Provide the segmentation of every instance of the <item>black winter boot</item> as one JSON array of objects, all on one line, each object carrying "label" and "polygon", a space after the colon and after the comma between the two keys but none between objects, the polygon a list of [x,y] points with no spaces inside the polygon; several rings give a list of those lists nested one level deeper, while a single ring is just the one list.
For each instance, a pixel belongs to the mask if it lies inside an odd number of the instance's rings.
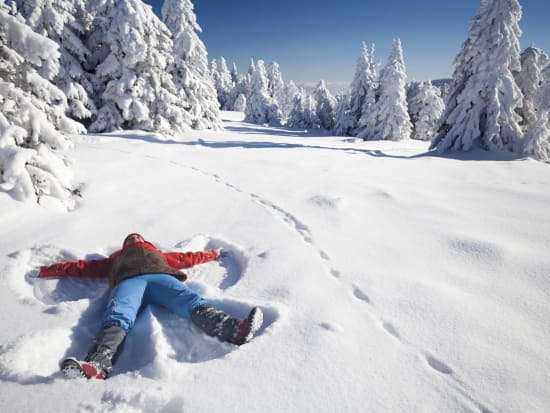
[{"label": "black winter boot", "polygon": [[191,314],[191,320],[208,335],[216,337],[222,341],[238,345],[244,344],[251,340],[263,323],[263,313],[259,307],[254,307],[247,318],[243,320],[230,316],[209,304],[203,304],[194,309]]},{"label": "black winter boot", "polygon": [[120,346],[124,340],[126,333],[122,328],[115,326],[109,326],[101,330],[95,340],[84,361],[80,361],[73,357],[64,360],[61,367],[63,374],[68,378],[84,377],[88,378],[105,379],[110,373],[112,369],[113,358],[115,357]]}]

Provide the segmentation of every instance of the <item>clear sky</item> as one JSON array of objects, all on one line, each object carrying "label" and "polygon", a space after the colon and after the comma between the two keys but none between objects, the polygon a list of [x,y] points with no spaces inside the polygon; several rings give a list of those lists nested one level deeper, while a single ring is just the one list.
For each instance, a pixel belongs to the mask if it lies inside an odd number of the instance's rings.
[{"label": "clear sky", "polygon": [[[393,38],[399,37],[402,41],[407,72],[409,80],[424,80],[451,77],[453,69],[452,62],[467,36],[470,21],[478,11],[482,0],[392,0],[380,1],[358,0],[193,0],[198,21],[203,30],[199,35],[206,46],[210,59],[224,56],[230,66],[235,61],[240,73],[247,71],[251,57],[279,63],[285,81],[292,80],[298,83],[315,82],[322,79],[328,82],[350,82],[353,76],[361,42],[374,43],[376,47],[375,59],[385,64]],[[523,33],[521,40],[522,49],[533,44],[550,54],[550,0],[519,0],[523,10],[523,17],[519,24]],[[159,15],[163,0],[145,0]]]}]

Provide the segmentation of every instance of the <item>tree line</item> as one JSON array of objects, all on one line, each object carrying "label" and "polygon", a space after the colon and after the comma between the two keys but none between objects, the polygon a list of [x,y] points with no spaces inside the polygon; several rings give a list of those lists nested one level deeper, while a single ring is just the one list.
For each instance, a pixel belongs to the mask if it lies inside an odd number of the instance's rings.
[{"label": "tree line", "polygon": [[311,94],[292,82],[284,83],[278,63],[266,65],[263,60],[251,61],[247,74],[238,74],[234,66],[230,72],[224,58],[209,63],[191,0],[164,0],[161,19],[140,0],[9,0],[0,3],[0,189],[21,200],[40,200],[46,196],[58,198],[70,206],[79,190],[74,186],[67,151],[72,146],[71,135],[107,132],[123,129],[136,129],[159,132],[176,138],[191,129],[221,130],[220,109],[244,111],[249,122],[324,129],[340,136],[350,136],[366,140],[387,140],[420,139],[431,141],[431,149],[438,153],[481,147],[530,155],[542,160],[550,160],[550,59],[543,50],[531,46],[521,53],[519,45],[521,10],[518,0],[484,0],[471,23],[467,38],[455,59],[455,69],[445,94],[429,82],[406,83],[406,72],[401,41],[396,39],[386,63],[380,71],[374,57],[374,46],[361,45],[354,78],[346,95],[333,96],[322,80]]},{"label": "tree line", "polygon": [[222,109],[245,111],[247,121],[310,129],[325,129],[336,135],[357,137],[366,140],[393,140],[416,139],[432,141],[431,149],[441,154],[447,151],[466,151],[473,147],[502,150],[529,155],[544,161],[550,161],[550,59],[542,49],[530,47],[521,52],[519,47],[521,8],[517,0],[492,0],[483,2],[476,16],[472,19],[467,39],[455,59],[452,80],[442,88],[432,85],[430,81],[408,83],[401,40],[395,39],[387,62],[379,73],[374,56],[374,44],[369,48],[363,41],[357,63],[354,78],[346,94],[334,97],[321,80],[312,94],[291,82],[284,84],[278,63],[270,63],[266,68],[263,61],[252,62],[246,75],[238,75],[236,67],[229,71],[224,58],[212,61],[210,67]]}]

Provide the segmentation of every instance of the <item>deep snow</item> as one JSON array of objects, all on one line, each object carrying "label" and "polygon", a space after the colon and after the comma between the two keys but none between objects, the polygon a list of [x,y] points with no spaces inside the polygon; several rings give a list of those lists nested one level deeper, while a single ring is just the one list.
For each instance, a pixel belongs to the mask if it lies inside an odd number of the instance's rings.
[{"label": "deep snow", "polygon": [[[84,195],[77,209],[67,213],[54,202],[43,206],[19,203],[0,191],[0,280],[1,286],[0,411],[172,412],[188,411],[437,412],[445,411],[542,412],[550,410],[550,305],[550,166],[530,159],[480,151],[439,158],[425,154],[429,143],[416,141],[394,142],[365,142],[242,123],[242,114],[224,112],[226,132],[188,132],[179,141],[141,132],[75,137],[74,167]],[[82,356],[97,330],[107,283],[95,280],[43,280],[34,278],[40,265],[56,261],[104,256],[118,248],[126,234],[136,230],[165,250],[198,250],[223,247],[232,253],[228,258],[191,269],[189,284],[229,312],[243,316],[251,305],[262,305],[267,319],[256,340],[240,348],[206,337],[188,322],[157,308],[146,308],[130,335],[112,377],[106,381],[63,380],[58,373],[58,361],[68,354]]]}]

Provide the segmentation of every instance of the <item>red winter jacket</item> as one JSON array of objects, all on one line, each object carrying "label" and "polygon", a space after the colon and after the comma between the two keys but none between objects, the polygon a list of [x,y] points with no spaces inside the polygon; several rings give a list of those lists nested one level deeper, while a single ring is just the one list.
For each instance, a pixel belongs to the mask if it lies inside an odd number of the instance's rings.
[{"label": "red winter jacket", "polygon": [[182,281],[186,281],[187,275],[178,270],[217,259],[219,254],[214,250],[202,252],[177,252],[163,253],[148,242],[138,242],[126,246],[105,259],[93,260],[81,260],[73,262],[63,262],[41,267],[39,277],[63,277],[67,276],[108,278],[111,288],[125,279],[139,275],[151,273],[166,273],[174,276]]}]

